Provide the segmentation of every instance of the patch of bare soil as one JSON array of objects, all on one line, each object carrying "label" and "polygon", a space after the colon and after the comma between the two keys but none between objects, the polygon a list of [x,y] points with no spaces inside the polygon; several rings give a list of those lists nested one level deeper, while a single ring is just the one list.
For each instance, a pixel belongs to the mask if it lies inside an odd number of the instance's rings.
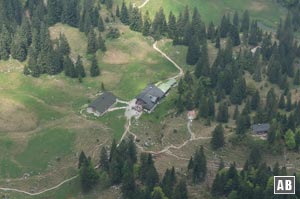
[{"label": "patch of bare soil", "polygon": [[0,101],[0,132],[17,132],[21,131],[25,132],[33,129],[37,127],[38,120],[37,119],[34,114],[33,114],[21,104],[11,100],[12,99],[7,99],[1,98]]},{"label": "patch of bare soil", "polygon": [[105,63],[112,64],[128,64],[130,55],[128,54],[116,49],[110,49],[110,50],[106,52],[103,58],[103,60]]}]

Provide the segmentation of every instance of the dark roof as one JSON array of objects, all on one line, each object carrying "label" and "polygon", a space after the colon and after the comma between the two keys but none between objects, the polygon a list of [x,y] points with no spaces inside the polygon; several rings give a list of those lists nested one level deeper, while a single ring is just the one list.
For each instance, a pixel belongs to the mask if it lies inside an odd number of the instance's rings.
[{"label": "dark roof", "polygon": [[265,132],[269,131],[270,127],[270,124],[266,123],[262,123],[264,124],[256,124],[252,125],[252,130],[255,132]]},{"label": "dark roof", "polygon": [[137,98],[139,100],[143,101],[143,107],[147,109],[148,110],[152,110],[152,109],[157,103],[164,95],[164,92],[154,85],[150,84],[145,88]]},{"label": "dark roof", "polygon": [[105,92],[102,94],[88,106],[91,107],[98,111],[101,115],[102,114],[112,106],[116,101],[116,97],[110,92]]}]

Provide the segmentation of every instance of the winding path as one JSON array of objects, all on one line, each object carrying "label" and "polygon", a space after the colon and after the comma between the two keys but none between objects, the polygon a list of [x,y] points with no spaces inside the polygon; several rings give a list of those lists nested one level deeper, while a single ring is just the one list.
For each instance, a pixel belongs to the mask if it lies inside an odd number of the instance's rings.
[{"label": "winding path", "polygon": [[143,4],[137,7],[140,9],[144,7],[147,3],[149,3],[150,0],[145,0]]},{"label": "winding path", "polygon": [[153,48],[158,52],[169,61],[179,70],[179,74],[173,77],[169,78],[170,79],[174,78],[175,79],[179,77],[182,77],[184,74],[184,72],[182,68],[173,60],[167,55],[163,52],[157,47],[157,41],[155,41],[154,45],[153,43]]},{"label": "winding path", "polygon": [[39,192],[33,193],[32,193],[25,191],[17,189],[10,188],[6,188],[0,187],[0,190],[5,191],[11,191],[21,193],[32,196],[40,195],[41,194],[54,190],[58,188],[64,184],[77,178],[79,176],[77,175],[75,176],[74,176],[66,180],[65,180],[57,185],[53,187],[49,188]]}]

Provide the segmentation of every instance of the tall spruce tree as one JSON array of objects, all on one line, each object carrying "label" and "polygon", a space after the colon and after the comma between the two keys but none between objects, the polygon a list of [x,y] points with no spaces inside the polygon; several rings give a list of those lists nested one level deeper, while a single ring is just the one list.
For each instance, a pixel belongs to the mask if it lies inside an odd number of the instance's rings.
[{"label": "tall spruce tree", "polygon": [[91,77],[95,77],[100,75],[100,71],[99,66],[96,59],[96,58],[95,54],[92,58],[90,70],[90,73]]},{"label": "tall spruce tree", "polygon": [[220,103],[218,110],[217,119],[217,121],[223,123],[227,123],[229,118],[228,113],[228,107],[226,103],[225,102],[221,102],[223,103]]},{"label": "tall spruce tree", "polygon": [[86,75],[82,61],[80,56],[78,55],[75,65],[75,69],[78,76],[79,77],[84,78]]},{"label": "tall spruce tree", "polygon": [[224,132],[223,126],[220,124],[217,126],[216,127],[212,133],[212,135],[211,144],[213,149],[217,149],[223,147],[225,143]]},{"label": "tall spruce tree", "polygon": [[97,45],[95,33],[93,29],[91,29],[88,35],[88,38],[87,51],[88,54],[92,54],[96,52],[97,50]]},{"label": "tall spruce tree", "polygon": [[192,36],[192,38],[190,40],[187,53],[186,58],[186,63],[190,65],[195,65],[197,62],[199,58],[200,50],[200,46],[198,38],[196,36]]}]

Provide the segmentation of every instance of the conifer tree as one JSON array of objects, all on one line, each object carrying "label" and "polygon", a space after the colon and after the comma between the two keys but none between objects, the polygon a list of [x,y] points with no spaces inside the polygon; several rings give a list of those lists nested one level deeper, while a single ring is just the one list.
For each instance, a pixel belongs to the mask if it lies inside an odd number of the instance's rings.
[{"label": "conifer tree", "polygon": [[95,77],[100,75],[100,71],[99,66],[96,59],[95,54],[92,58],[90,70],[90,73],[91,77]]},{"label": "conifer tree", "polygon": [[97,27],[100,32],[101,32],[105,31],[105,27],[103,19],[101,15],[100,14],[98,21]]},{"label": "conifer tree", "polygon": [[220,123],[214,130],[212,133],[212,135],[211,144],[213,149],[217,149],[223,147],[225,143],[224,132],[223,126]]},{"label": "conifer tree", "polygon": [[258,107],[260,103],[260,97],[259,92],[257,89],[255,93],[252,97],[251,100],[251,109],[253,110],[257,110]]},{"label": "conifer tree", "polygon": [[223,15],[222,20],[221,18],[220,31],[220,36],[221,38],[225,38],[227,35],[229,31],[229,29],[231,25],[229,20],[226,15]]},{"label": "conifer tree", "polygon": [[197,62],[199,58],[200,50],[200,46],[198,38],[196,36],[192,36],[192,38],[190,40],[187,53],[186,58],[186,63],[190,65],[195,65]]},{"label": "conifer tree", "polygon": [[172,39],[174,39],[176,34],[177,34],[176,31],[177,31],[176,26],[176,18],[175,16],[172,12],[172,10],[169,15],[168,22],[168,36]]},{"label": "conifer tree", "polygon": [[48,24],[51,25],[52,25],[60,21],[61,16],[62,12],[62,8],[61,1],[59,0],[52,0],[48,2],[47,3],[47,14]]},{"label": "conifer tree", "polygon": [[210,22],[209,27],[208,25],[207,35],[207,39],[211,40],[212,41],[216,40],[215,39],[216,33],[215,26],[213,22]]},{"label": "conifer tree", "polygon": [[241,23],[241,32],[244,32],[242,33],[247,34],[249,30],[250,24],[250,18],[248,10],[245,10],[243,14],[242,20]]},{"label": "conifer tree", "polygon": [[99,32],[98,38],[98,42],[97,40],[98,46],[97,44],[98,48],[99,49],[103,52],[105,52],[107,49],[105,43],[105,41]]},{"label": "conifer tree", "polygon": [[143,26],[142,33],[144,36],[148,36],[150,34],[151,22],[151,21],[148,10],[147,10],[144,17],[144,22]]},{"label": "conifer tree", "polygon": [[227,123],[228,121],[228,108],[227,104],[223,102],[224,103],[220,103],[218,110],[217,119],[217,121],[223,123]]},{"label": "conifer tree", "polygon": [[95,33],[93,29],[91,29],[88,35],[88,39],[87,52],[88,54],[92,54],[96,52],[97,50],[97,45]]},{"label": "conifer tree", "polygon": [[268,91],[267,96],[265,110],[266,113],[269,120],[273,118],[273,115],[274,117],[277,111],[277,107],[278,103],[277,102],[276,95],[273,88],[272,88]]},{"label": "conifer tree", "polygon": [[78,76],[79,77],[84,78],[86,75],[82,61],[80,56],[78,55],[75,65],[76,72]]},{"label": "conifer tree", "polygon": [[118,17],[119,19],[120,15],[120,9],[118,4],[116,7],[116,17]]},{"label": "conifer tree", "polygon": [[161,188],[162,187],[155,187],[152,193],[151,194],[151,199],[168,199],[163,192]]},{"label": "conifer tree", "polygon": [[8,31],[8,30],[5,25],[3,25],[1,30],[0,45],[0,59],[5,60],[7,60],[9,57],[10,51],[11,37],[9,32]]},{"label": "conifer tree", "polygon": [[137,7],[134,7],[132,11],[130,17],[131,15],[130,22],[130,29],[134,31],[140,32],[142,31],[143,23],[141,13]]},{"label": "conifer tree", "polygon": [[100,158],[99,163],[102,170],[108,172],[109,170],[109,160],[107,151],[105,147],[104,146],[101,150],[100,154]]},{"label": "conifer tree", "polygon": [[67,56],[64,57],[63,66],[65,75],[72,78],[77,78],[78,76],[77,72],[71,59]]},{"label": "conifer tree", "polygon": [[137,188],[135,182],[133,171],[133,168],[131,164],[130,164],[126,161],[123,169],[122,186],[123,187],[121,187],[124,198],[129,199],[134,198],[135,193]]},{"label": "conifer tree", "polygon": [[59,41],[59,50],[61,54],[66,55],[66,56],[70,54],[70,47],[68,42],[67,39],[64,34],[60,34]]},{"label": "conifer tree", "polygon": [[290,91],[287,96],[286,111],[290,112],[292,109],[292,102],[291,98],[292,98]]},{"label": "conifer tree", "polygon": [[124,0],[123,2],[122,2],[122,3],[120,15],[120,20],[123,24],[128,25],[130,24],[129,17],[129,15],[127,7]]},{"label": "conifer tree", "polygon": [[294,83],[293,81],[294,85],[300,85],[300,73],[299,68],[296,73],[294,79]]},{"label": "conifer tree", "polygon": [[159,38],[162,34],[167,33],[168,29],[166,19],[162,6],[156,14],[152,23],[152,32],[155,39]]},{"label": "conifer tree", "polygon": [[90,159],[88,159],[86,164],[83,164],[80,169],[80,177],[82,188],[84,192],[87,192],[96,185],[99,179],[99,175],[98,174],[95,170],[92,164]]},{"label": "conifer tree", "polygon": [[194,161],[192,171],[192,179],[193,183],[199,183],[205,180],[206,175],[207,171],[207,166],[206,157],[204,153],[204,149],[202,145],[200,148],[201,149],[197,149],[194,155]]},{"label": "conifer tree", "polygon": [[283,94],[282,94],[279,100],[278,104],[278,108],[283,109],[285,108],[285,98]]},{"label": "conifer tree", "polygon": [[63,1],[61,18],[61,22],[69,25],[74,27],[78,27],[79,23],[79,15],[80,17],[79,9],[78,0],[67,0]]},{"label": "conifer tree", "polygon": [[176,183],[176,179],[174,166],[171,170],[169,169],[166,170],[163,178],[161,182],[161,187],[163,191],[168,198],[172,198],[173,194],[173,190]]},{"label": "conifer tree", "polygon": [[186,181],[182,180],[181,179],[175,188],[174,193],[174,197],[172,198],[177,199],[188,199],[188,192],[187,188]]}]

